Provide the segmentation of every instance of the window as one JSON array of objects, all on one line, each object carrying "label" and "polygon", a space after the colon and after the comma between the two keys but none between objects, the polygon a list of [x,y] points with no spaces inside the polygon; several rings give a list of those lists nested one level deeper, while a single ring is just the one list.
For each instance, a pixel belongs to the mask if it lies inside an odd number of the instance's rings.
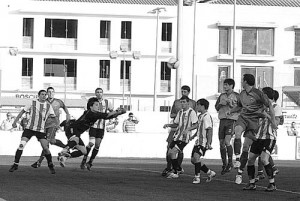
[{"label": "window", "polygon": [[295,56],[300,56],[300,29],[296,29],[295,32]]},{"label": "window", "polygon": [[294,67],[294,86],[300,86],[300,67],[296,67],[295,69]]},{"label": "window", "polygon": [[230,36],[231,38],[230,33],[230,29],[229,27],[225,27],[223,28],[219,28],[219,54],[230,54],[230,45],[231,43]]},{"label": "window", "polygon": [[161,80],[171,80],[171,69],[167,66],[167,62],[161,62]]},{"label": "window", "polygon": [[162,23],[162,36],[161,40],[164,41],[172,41],[172,23]]},{"label": "window", "polygon": [[57,77],[64,77],[65,75],[65,69],[66,71],[66,77],[76,77],[77,75],[77,60],[69,59],[44,59],[44,76]]},{"label": "window", "polygon": [[170,92],[171,90],[171,69],[167,66],[167,62],[161,62],[161,68],[160,73],[161,71],[160,80],[160,92]]},{"label": "window", "polygon": [[33,58],[22,58],[22,76],[33,76]]},{"label": "window", "polygon": [[45,37],[67,38],[77,38],[77,20],[67,19],[45,19]]},{"label": "window", "polygon": [[[125,61],[125,79],[130,79],[131,61]],[[122,59],[120,69],[121,69],[120,78],[122,81],[124,74],[124,62]]]},{"label": "window", "polygon": [[242,54],[265,55],[273,55],[274,39],[274,29],[268,28],[245,28],[243,29],[242,30]]},{"label": "window", "polygon": [[227,66],[219,66],[218,69],[218,93],[223,93],[223,89],[224,81],[225,79],[229,78],[229,72],[230,74],[229,69],[231,67]]},{"label": "window", "polygon": [[[242,67],[241,72],[241,79],[243,79],[243,75],[246,74],[250,74],[254,75],[256,80],[256,84],[255,84],[257,88],[269,87],[273,87],[273,67]],[[241,81],[242,83],[242,80]]]},{"label": "window", "polygon": [[33,36],[33,31],[34,19],[32,18],[23,18],[23,36]]},{"label": "window", "polygon": [[100,60],[100,71],[99,78],[110,78],[110,60]]},{"label": "window", "polygon": [[132,22],[130,21],[122,21],[121,24],[121,39],[131,39],[131,32]]},{"label": "window", "polygon": [[111,22],[109,21],[100,21],[100,38],[110,38],[110,32]]}]

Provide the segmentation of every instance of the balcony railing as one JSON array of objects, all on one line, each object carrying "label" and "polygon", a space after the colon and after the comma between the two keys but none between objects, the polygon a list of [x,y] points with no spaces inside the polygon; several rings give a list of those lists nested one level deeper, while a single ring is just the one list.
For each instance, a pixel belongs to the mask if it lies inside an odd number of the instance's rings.
[{"label": "balcony railing", "polygon": [[22,47],[25,49],[32,49],[33,47],[33,37],[31,36],[23,36],[23,40]]},{"label": "balcony railing", "polygon": [[109,91],[110,89],[110,79],[108,78],[99,78],[99,86],[105,91]]},{"label": "balcony railing", "polygon": [[[129,92],[131,87],[130,80],[129,79],[125,79],[124,91],[128,92],[128,90]],[[123,90],[123,81],[121,78],[120,83],[120,88],[122,92]]]},{"label": "balcony railing", "polygon": [[[59,91],[61,92],[65,90],[65,88],[64,77],[44,77],[44,83],[43,87],[46,88],[50,87],[50,86],[54,88],[56,90],[54,91]],[[68,91],[72,91],[76,90],[77,86],[76,82],[77,78],[71,77],[67,77],[66,80],[66,90]]]},{"label": "balcony railing", "polygon": [[127,51],[131,51],[131,39],[121,39],[121,46],[128,49],[127,50]]},{"label": "balcony railing", "polygon": [[32,89],[33,87],[33,77],[31,76],[22,76],[22,89]]},{"label": "balcony railing", "polygon": [[169,80],[161,80],[160,83],[160,92],[171,92],[171,81]]},{"label": "balcony railing", "polygon": [[108,38],[100,38],[99,42],[101,50],[108,51],[110,51],[110,39]]},{"label": "balcony railing", "polygon": [[77,50],[77,39],[71,38],[63,38],[45,37],[44,40],[44,47],[51,50]]},{"label": "balcony railing", "polygon": [[162,41],[161,44],[161,52],[164,53],[172,53],[172,41]]}]

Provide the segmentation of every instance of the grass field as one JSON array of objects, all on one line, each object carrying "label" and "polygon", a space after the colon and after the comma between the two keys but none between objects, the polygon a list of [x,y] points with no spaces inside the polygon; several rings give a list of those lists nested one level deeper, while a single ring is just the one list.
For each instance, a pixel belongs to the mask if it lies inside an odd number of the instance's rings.
[{"label": "grass field", "polygon": [[13,156],[0,156],[0,201],[4,200],[9,201],[46,201],[50,200],[57,201],[81,200],[86,201],[94,200],[113,201],[177,201],[190,201],[194,200],[213,201],[221,200],[224,201],[247,200],[282,201],[300,201],[300,166],[299,161],[275,161],[280,170],[280,174],[276,178],[276,182],[278,190],[272,193],[264,192],[264,188],[269,183],[266,179],[257,183],[258,187],[256,191],[243,191],[242,189],[247,181],[246,171],[243,176],[245,182],[239,186],[234,183],[235,175],[235,170],[229,173],[221,176],[220,173],[221,160],[207,160],[206,165],[216,171],[217,175],[213,181],[209,183],[205,183],[205,175],[202,174],[201,184],[196,185],[192,183],[194,169],[187,159],[184,162],[183,167],[186,171],[177,179],[167,179],[161,176],[161,172],[166,165],[163,159],[118,158],[96,158],[92,171],[79,169],[80,159],[71,159],[67,161],[67,167],[61,168],[55,160],[56,174],[51,176],[45,162],[41,168],[34,169],[29,166],[36,160],[36,157],[22,157],[18,171],[11,173],[8,170],[13,160]]}]

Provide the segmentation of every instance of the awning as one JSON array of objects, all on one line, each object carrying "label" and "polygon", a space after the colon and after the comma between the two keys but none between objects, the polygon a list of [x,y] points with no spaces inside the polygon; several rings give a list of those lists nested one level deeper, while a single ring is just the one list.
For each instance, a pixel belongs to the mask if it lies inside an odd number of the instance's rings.
[{"label": "awning", "polygon": [[300,86],[283,86],[282,89],[283,93],[292,101],[299,106],[300,106]]},{"label": "awning", "polygon": [[[23,107],[29,102],[33,99],[20,98],[12,97],[1,97],[0,104],[0,106],[8,106]],[[72,108],[82,108],[86,107],[87,100],[83,99],[66,99],[65,103],[67,107]]]}]

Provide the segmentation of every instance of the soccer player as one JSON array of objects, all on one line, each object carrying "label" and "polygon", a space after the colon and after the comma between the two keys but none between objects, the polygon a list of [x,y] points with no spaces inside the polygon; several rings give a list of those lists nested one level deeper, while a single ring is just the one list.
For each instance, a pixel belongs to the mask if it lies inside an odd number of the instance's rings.
[{"label": "soccer player", "polygon": [[56,118],[54,111],[50,103],[46,102],[46,94],[47,94],[45,90],[40,90],[38,93],[38,99],[33,101],[29,104],[24,107],[24,108],[18,115],[13,123],[13,127],[16,128],[16,124],[25,112],[29,112],[30,116],[30,119],[27,125],[25,130],[23,131],[20,144],[16,152],[15,157],[14,163],[9,170],[9,172],[13,172],[18,169],[19,161],[21,157],[26,144],[30,140],[32,136],[36,136],[42,147],[46,157],[51,174],[55,174],[54,166],[52,162],[52,158],[51,153],[48,146],[47,136],[44,130],[45,123],[48,118]]},{"label": "soccer player", "polygon": [[[244,74],[243,79],[242,86],[244,89],[240,94],[240,98],[239,105],[242,109],[238,118],[235,125],[235,130],[234,149],[236,154],[240,155],[241,145],[241,136],[244,131],[245,140],[243,147],[243,152],[240,159],[236,157],[236,163],[235,167],[238,168],[238,174],[236,175],[235,184],[242,184],[242,174],[243,170],[240,168],[241,162],[246,165],[248,158],[248,152],[250,147],[253,140],[256,140],[255,136],[254,136],[257,131],[258,127],[259,119],[264,118],[264,114],[265,108],[269,108],[270,112],[271,120],[271,124],[273,128],[277,128],[275,123],[274,110],[272,104],[264,93],[258,89],[254,87],[255,83],[255,77],[251,74]],[[235,111],[233,108],[229,113],[229,114]]]},{"label": "soccer player", "polygon": [[173,139],[169,146],[168,152],[168,156],[171,160],[173,169],[173,172],[170,173],[167,178],[177,178],[179,177],[178,173],[182,170],[180,162],[179,164],[178,154],[182,152],[183,152],[184,147],[187,145],[190,140],[192,133],[188,128],[196,124],[198,120],[196,112],[189,106],[189,102],[190,100],[187,96],[183,95],[180,99],[180,101],[182,108],[177,114],[177,115],[172,124],[166,124],[162,127],[165,128],[169,127],[173,128],[177,128],[174,134]]},{"label": "soccer player", "polygon": [[[279,97],[279,95],[278,91],[274,90],[274,100],[273,105],[275,113],[275,121],[277,117],[281,121],[279,121],[278,125],[283,125],[284,119],[282,118],[284,118],[282,114],[282,108],[276,103]],[[258,173],[255,179],[256,179],[256,182],[265,178],[265,176],[263,170],[263,164],[261,158],[262,157],[259,157],[258,162]],[[273,169],[273,173],[275,177],[279,172],[279,170],[274,163],[272,156],[270,155],[269,161]],[[276,114],[279,115],[281,116],[276,116]]]},{"label": "soccer player", "polygon": [[[88,170],[91,170],[92,164],[99,151],[100,145],[104,136],[105,128],[105,120],[103,119],[99,119],[90,127],[89,132],[89,143],[86,147],[87,152],[84,156],[80,166],[82,168],[80,169],[85,169],[86,166]],[[95,91],[95,93],[96,97],[99,103],[99,112],[105,113],[113,111],[113,107],[111,103],[106,99],[103,98],[103,89],[98,87]],[[89,154],[93,146],[94,146],[91,156],[88,162],[86,162]]]},{"label": "soccer player", "polygon": [[[192,149],[191,162],[195,168],[195,176],[193,180],[193,184],[197,184],[200,183],[200,172],[201,170],[208,175],[206,182],[211,182],[212,178],[216,176],[216,173],[208,168],[204,163],[202,157],[204,157],[207,150],[211,150],[213,148],[211,147],[213,132],[213,121],[211,115],[208,113],[209,103],[206,99],[199,99],[197,102],[197,111],[200,112],[198,123],[198,124],[194,126],[197,127],[197,132],[193,135],[191,139],[193,139],[196,135],[197,137],[193,150]],[[192,130],[195,127],[191,127]]]},{"label": "soccer player", "polygon": [[[234,134],[234,125],[239,115],[239,111],[234,112],[230,114],[230,110],[238,106],[239,94],[233,91],[235,85],[235,81],[229,78],[224,80],[223,88],[225,92],[220,95],[215,105],[215,108],[218,112],[218,116],[220,120],[219,129],[220,152],[223,165],[222,164],[222,169],[221,173],[222,175],[230,171],[233,165],[232,161],[233,153],[233,148],[231,145],[231,139]],[[226,160],[228,155],[228,161]]]},{"label": "soccer player", "polygon": [[[45,130],[47,135],[47,139],[50,143],[51,145],[55,145],[59,147],[64,148],[66,145],[61,142],[61,140],[54,138],[56,137],[56,133],[59,128],[60,123],[59,120],[60,113],[59,109],[62,108],[64,111],[66,115],[66,120],[68,123],[70,119],[70,115],[68,110],[63,101],[54,97],[55,93],[55,91],[53,87],[48,87],[47,89],[47,93],[48,97],[47,97],[46,101],[50,103],[52,107],[57,118],[56,119],[52,118],[48,118],[46,121],[45,126]],[[34,169],[40,167],[42,162],[45,157],[45,153],[46,152],[42,151],[40,158],[34,163],[31,165]]]},{"label": "soccer player", "polygon": [[[172,170],[172,162],[168,155],[169,146],[173,140],[173,136],[176,130],[176,128],[171,128],[167,140],[167,148],[166,157],[167,167],[163,170],[162,175],[163,176],[167,176]],[[171,109],[170,118],[172,119],[172,123],[176,117],[178,113],[182,108],[180,101],[180,99],[178,99],[174,101],[174,102]],[[181,94],[182,96],[186,96],[188,97],[190,93],[190,87],[186,85],[183,85],[181,88]],[[194,100],[190,99],[189,98],[189,103],[188,101],[190,108],[191,108],[196,111],[196,103]],[[181,166],[183,159],[184,155],[183,152],[179,152],[178,155],[178,161],[180,166]]]},{"label": "soccer player", "polygon": [[[277,137],[277,131],[270,123],[272,118],[269,114],[265,112],[265,117],[260,119],[258,133],[257,131],[256,136],[257,140],[253,142],[250,150],[247,169],[249,178],[249,184],[242,189],[247,190],[256,190],[255,179],[255,162],[257,157],[260,156],[266,172],[268,176],[269,180],[269,184],[265,191],[271,192],[277,189],[276,188],[273,168],[270,162],[270,156],[275,146]],[[280,121],[280,116],[282,116],[282,112],[279,106],[273,104],[274,108],[275,116],[275,122],[277,126]],[[269,87],[266,87],[262,89],[264,93],[268,96],[269,100],[272,102],[274,95],[273,89]]]},{"label": "soccer player", "polygon": [[[122,109],[114,111],[107,113],[99,112],[100,108],[100,104],[97,98],[93,97],[88,100],[87,106],[87,110],[83,113],[81,117],[72,123],[68,126],[65,127],[65,131],[67,136],[68,136],[68,143],[66,147],[59,153],[58,160],[60,161],[60,165],[63,167],[65,166],[65,162],[68,157],[74,158],[82,155],[86,155],[87,151],[81,138],[80,137],[82,133],[83,133],[93,125],[97,120],[102,119],[106,119],[115,118],[119,115],[126,113],[126,109]],[[79,149],[75,151],[70,154],[68,153],[70,149],[77,148],[78,144],[80,147],[84,146],[84,149]]]}]

